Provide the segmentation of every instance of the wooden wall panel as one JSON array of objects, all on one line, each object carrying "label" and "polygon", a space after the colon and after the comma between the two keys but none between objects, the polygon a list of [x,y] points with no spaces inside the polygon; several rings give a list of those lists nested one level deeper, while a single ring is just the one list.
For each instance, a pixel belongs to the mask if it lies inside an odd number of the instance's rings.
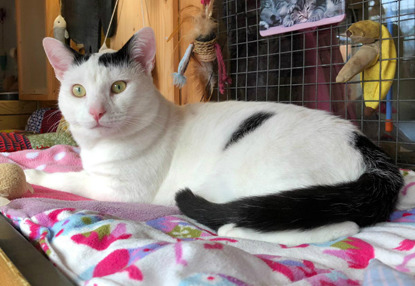
[{"label": "wooden wall panel", "polygon": [[53,36],[53,23],[59,12],[59,1],[53,0],[34,0],[32,1],[16,0],[16,15],[18,63],[19,75],[19,98],[22,100],[56,100],[58,94],[59,84],[47,59],[42,46],[42,41],[45,36]]},{"label": "wooden wall panel", "polygon": [[[53,0],[46,0],[46,18],[45,29],[47,37],[54,37],[53,28],[53,23],[56,18],[60,13],[60,8],[59,1]],[[60,86],[60,83],[56,77],[54,70],[48,60],[46,60],[46,70],[48,82],[47,88],[48,90],[48,95],[46,100],[54,100],[58,99],[59,90]]]},{"label": "wooden wall panel", "polygon": [[21,0],[16,0],[16,19],[18,46],[17,44],[19,77],[19,90],[20,98],[24,99],[28,96],[32,99],[39,99],[47,94],[46,61],[46,57],[43,51],[41,41],[45,35],[44,27],[45,21],[45,2],[42,0],[38,0],[26,2]]},{"label": "wooden wall panel", "polygon": [[178,103],[179,99],[179,90],[173,86],[172,75],[179,62],[179,51],[174,49],[178,41],[177,37],[167,43],[167,39],[178,24],[178,0],[119,0],[117,15],[118,24],[116,34],[111,38],[110,42],[111,48],[118,49],[122,47],[134,33],[144,26],[148,26],[152,27],[155,33],[157,45],[156,58],[156,64],[153,73],[154,82],[157,87],[164,96],[171,101]]}]

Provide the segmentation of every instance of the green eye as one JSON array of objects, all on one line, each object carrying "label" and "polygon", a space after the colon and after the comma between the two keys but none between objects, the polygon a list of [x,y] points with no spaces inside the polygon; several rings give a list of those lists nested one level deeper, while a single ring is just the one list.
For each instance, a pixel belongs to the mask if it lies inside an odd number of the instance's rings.
[{"label": "green eye", "polygon": [[117,81],[112,84],[111,91],[116,94],[118,94],[124,91],[126,87],[126,82],[122,81]]},{"label": "green eye", "polygon": [[77,84],[73,86],[72,91],[73,95],[76,97],[84,97],[86,95],[86,91],[84,87],[81,85],[79,84]]}]

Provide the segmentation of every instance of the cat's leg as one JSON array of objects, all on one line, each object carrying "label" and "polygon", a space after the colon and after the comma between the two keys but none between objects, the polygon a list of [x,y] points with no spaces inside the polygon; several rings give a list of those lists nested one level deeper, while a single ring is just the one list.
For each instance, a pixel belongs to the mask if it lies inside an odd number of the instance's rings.
[{"label": "cat's leg", "polygon": [[289,14],[285,16],[283,22],[283,26],[286,27],[290,27],[294,25],[295,23],[291,16],[291,14]]},{"label": "cat's leg", "polygon": [[97,200],[108,201],[118,201],[116,194],[117,193],[112,191],[105,179],[95,177],[84,171],[76,172],[48,173],[38,170],[28,169],[24,170],[27,182],[31,184],[37,185],[51,189],[66,192],[85,197]]},{"label": "cat's leg", "polygon": [[257,240],[287,245],[298,245],[308,243],[321,243],[334,240],[343,237],[351,236],[356,234],[359,232],[359,228],[357,224],[350,221],[334,224],[308,230],[293,230],[269,232],[260,232],[246,228],[236,227],[235,224],[228,224],[219,228],[218,233],[219,236],[223,236]]}]

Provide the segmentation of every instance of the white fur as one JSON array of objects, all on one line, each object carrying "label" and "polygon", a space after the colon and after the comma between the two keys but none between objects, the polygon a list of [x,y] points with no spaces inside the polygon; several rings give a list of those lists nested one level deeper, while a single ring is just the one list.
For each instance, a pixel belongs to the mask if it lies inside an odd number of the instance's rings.
[{"label": "white fur", "polygon": [[[298,106],[264,102],[229,102],[194,104],[181,107],[168,102],[153,85],[151,76],[147,73],[150,63],[142,63],[135,68],[105,67],[97,63],[99,55],[92,55],[90,59],[79,66],[73,65],[66,70],[61,80],[59,106],[70,127],[71,132],[80,146],[84,171],[77,173],[48,174],[31,169],[25,172],[29,182],[99,200],[151,203],[169,205],[174,205],[174,194],[180,189],[188,187],[194,192],[213,202],[226,202],[240,197],[274,193],[280,191],[320,184],[331,184],[355,180],[364,172],[361,154],[350,145],[352,133],[358,130],[347,121],[332,116],[325,112],[306,109]],[[224,151],[224,146],[241,123],[255,112],[271,112],[276,113],[258,128]],[[285,232],[283,241],[308,242],[310,230],[307,235],[300,235],[298,231]],[[324,237],[331,238],[330,233],[344,235],[349,230],[333,232],[332,227],[339,229],[340,225],[316,230],[317,241]],[[111,83],[120,80],[127,82],[127,89],[120,94],[111,94]],[[82,84],[86,90],[86,97],[75,98],[71,92],[73,84]],[[95,107],[104,108],[106,112],[101,119],[99,127],[89,110]],[[251,231],[232,229],[229,234],[242,237],[251,236],[260,239],[263,235],[253,235]],[[146,57],[147,61],[152,61],[152,57]]]},{"label": "white fur", "polygon": [[359,228],[357,224],[353,222],[348,221],[340,223],[333,224],[309,230],[297,230],[277,231],[264,233],[255,231],[251,229],[236,227],[235,224],[226,224],[219,228],[218,233],[219,236],[223,236],[259,240],[273,243],[277,243],[287,245],[299,245],[305,242],[310,243],[321,243],[334,240],[343,237],[353,236],[359,232]]}]

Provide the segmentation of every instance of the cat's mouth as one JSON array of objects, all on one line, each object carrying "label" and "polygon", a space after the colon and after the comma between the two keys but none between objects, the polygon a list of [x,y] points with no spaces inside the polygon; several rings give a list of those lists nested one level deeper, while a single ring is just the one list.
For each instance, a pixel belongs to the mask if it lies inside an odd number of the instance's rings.
[{"label": "cat's mouth", "polygon": [[110,128],[110,127],[103,125],[104,124],[98,122],[97,124],[96,122],[95,126],[93,126],[89,129],[93,129],[106,128]]}]

